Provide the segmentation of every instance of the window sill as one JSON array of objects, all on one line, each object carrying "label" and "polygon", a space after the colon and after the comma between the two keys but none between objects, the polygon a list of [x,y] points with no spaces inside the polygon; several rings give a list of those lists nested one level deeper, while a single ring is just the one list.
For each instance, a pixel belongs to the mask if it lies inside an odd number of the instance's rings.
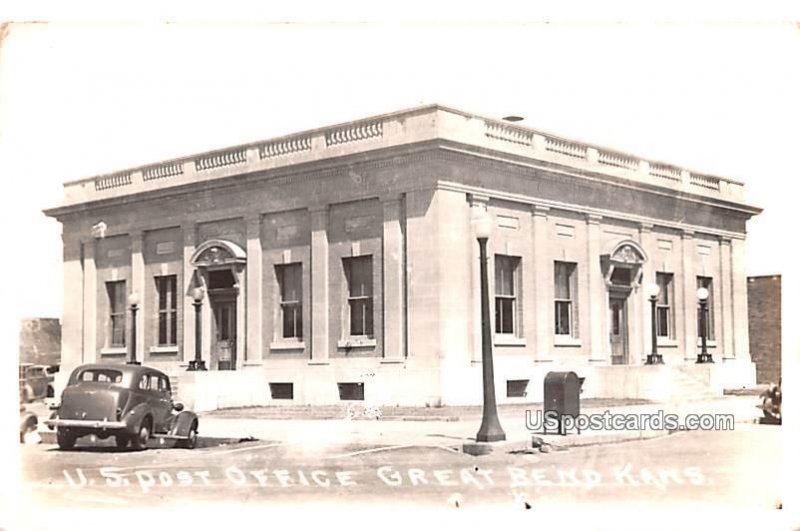
[{"label": "window sill", "polygon": [[305,343],[302,341],[292,341],[286,340],[284,341],[276,341],[269,344],[270,351],[298,351],[305,350]]},{"label": "window sill", "polygon": [[575,347],[581,347],[581,340],[578,338],[574,338],[570,336],[563,336],[555,335],[554,346]]},{"label": "window sill", "polygon": [[[717,346],[717,341],[715,340],[707,340],[706,343],[707,348],[716,348]],[[702,343],[699,339],[697,342],[697,346],[699,349],[702,345]]]},{"label": "window sill", "polygon": [[178,354],[178,345],[172,345],[170,346],[156,346],[150,347],[149,352],[150,354],[161,355],[161,354],[168,355],[173,355]]},{"label": "window sill", "polygon": [[368,338],[350,338],[338,341],[337,345],[339,349],[360,348],[372,348],[376,347],[377,343],[374,338]]},{"label": "window sill", "polygon": [[525,338],[504,334],[496,334],[494,337],[494,346],[517,346],[522,347],[526,346],[526,342]]},{"label": "window sill", "polygon": [[128,352],[126,347],[108,347],[100,350],[101,356],[125,356]]},{"label": "window sill", "polygon": [[678,343],[676,339],[669,339],[659,338],[657,341],[657,346],[660,347],[670,348],[674,348],[678,347]]}]

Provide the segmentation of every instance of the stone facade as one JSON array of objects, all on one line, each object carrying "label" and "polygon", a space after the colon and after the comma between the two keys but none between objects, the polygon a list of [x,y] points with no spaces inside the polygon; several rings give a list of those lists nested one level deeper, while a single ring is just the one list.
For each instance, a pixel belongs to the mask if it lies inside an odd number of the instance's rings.
[{"label": "stone facade", "polygon": [[781,377],[781,332],[781,308],[782,300],[780,275],[748,277],[749,325],[750,350],[756,369],[757,383],[777,383]]},{"label": "stone facade", "polygon": [[[285,402],[324,404],[354,397],[376,404],[436,405],[481,403],[479,262],[472,219],[488,213],[494,225],[488,241],[496,375],[499,402],[540,400],[543,377],[550,370],[574,370],[587,377],[584,396],[670,398],[688,378],[714,389],[751,384],[754,378],[747,328],[747,282],[744,272],[745,222],[760,210],[744,203],[741,183],[652,162],[434,105],[65,184],[65,204],[46,212],[63,223],[65,296],[63,350],[64,365],[103,360],[123,362],[131,344],[130,308],[113,307],[111,289],[138,293],[136,359],[172,373],[196,409]],[[696,288],[707,281],[711,292],[709,349],[717,363],[695,367],[698,345]],[[663,283],[658,344],[665,366],[644,366],[651,343],[650,305],[642,287],[659,280]],[[205,288],[200,317],[200,354],[211,370],[205,373],[184,370],[195,355],[195,312],[190,294],[197,286]]]}]

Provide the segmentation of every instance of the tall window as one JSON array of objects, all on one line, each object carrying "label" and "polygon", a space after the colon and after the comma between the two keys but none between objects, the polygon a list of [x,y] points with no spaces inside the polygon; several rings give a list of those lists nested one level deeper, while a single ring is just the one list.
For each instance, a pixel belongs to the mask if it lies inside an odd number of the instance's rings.
[{"label": "tall window", "polygon": [[280,306],[282,329],[282,337],[286,339],[303,339],[302,294],[302,263],[292,263],[290,264],[276,265],[276,273],[280,290]]},{"label": "tall window", "polygon": [[177,344],[177,275],[155,276],[158,305],[158,342],[159,346],[172,346]]},{"label": "tall window", "polygon": [[519,328],[517,312],[519,307],[517,302],[519,287],[519,258],[503,255],[495,255],[495,332],[499,334],[519,334]]},{"label": "tall window", "polygon": [[673,274],[669,273],[656,273],[656,282],[660,289],[657,301],[656,302],[657,320],[656,324],[658,337],[675,338],[673,311],[674,311],[673,302],[674,299]]},{"label": "tall window", "polygon": [[[710,277],[705,277],[697,276],[697,288],[705,288],[709,291],[709,296],[707,300],[706,327],[706,338],[709,340],[715,340],[714,319],[714,300],[713,279]],[[698,337],[701,337],[700,318],[700,307],[698,301],[698,319],[697,323]]]},{"label": "tall window", "polygon": [[109,304],[109,347],[125,347],[125,316],[126,294],[126,282],[124,281],[111,281],[106,283],[107,292]]},{"label": "tall window", "polygon": [[372,255],[342,259],[343,261],[348,288],[349,330],[350,336],[373,336],[373,293],[372,270]]},{"label": "tall window", "polygon": [[568,336],[578,338],[577,313],[577,264],[568,262],[562,262],[556,261],[554,270],[555,290],[555,335]]}]

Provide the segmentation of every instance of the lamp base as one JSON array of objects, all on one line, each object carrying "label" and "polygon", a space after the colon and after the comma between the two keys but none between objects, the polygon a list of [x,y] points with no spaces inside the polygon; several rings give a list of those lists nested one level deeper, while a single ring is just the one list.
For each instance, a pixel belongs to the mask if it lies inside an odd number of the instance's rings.
[{"label": "lamp base", "polygon": [[706,363],[714,363],[712,356],[710,353],[700,353],[702,354],[698,354],[696,362],[697,364]]},{"label": "lamp base", "polygon": [[204,360],[191,360],[187,369],[187,371],[207,371]]},{"label": "lamp base", "polygon": [[663,358],[662,355],[658,354],[648,354],[646,358],[646,359],[645,365],[660,365],[664,364]]},{"label": "lamp base", "polygon": [[129,361],[125,362],[129,365],[141,365],[141,362],[129,360]]}]

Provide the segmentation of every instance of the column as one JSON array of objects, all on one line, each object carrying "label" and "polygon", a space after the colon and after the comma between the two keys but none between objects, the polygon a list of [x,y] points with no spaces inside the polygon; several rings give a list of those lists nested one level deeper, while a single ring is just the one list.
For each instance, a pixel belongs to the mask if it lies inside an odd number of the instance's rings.
[{"label": "column", "polygon": [[98,295],[97,288],[97,277],[95,261],[96,249],[96,240],[92,239],[82,242],[83,258],[83,347],[82,362],[87,363],[96,362],[98,358],[97,353],[97,299]]},{"label": "column", "polygon": [[82,243],[77,240],[70,240],[65,235],[63,243],[63,305],[61,327],[61,360],[62,370],[66,371],[84,362],[83,337],[82,323],[83,319],[83,282]]},{"label": "column", "polygon": [[383,213],[382,257],[383,261],[383,362],[403,361],[405,359],[403,270],[405,266],[403,258],[403,237],[401,224],[403,216],[403,206],[401,196],[381,197]]},{"label": "column", "polygon": [[601,244],[600,223],[603,217],[593,214],[586,214],[587,234],[588,291],[590,295],[590,301],[579,301],[579,304],[589,304],[590,328],[590,336],[589,340],[590,348],[590,362],[609,363],[610,350],[608,346],[608,336],[605,332],[604,320],[603,315],[608,312],[607,291],[600,263]]},{"label": "column", "polygon": [[254,214],[245,218],[246,226],[246,242],[247,261],[245,294],[246,310],[245,322],[246,330],[246,347],[243,360],[247,363],[261,362],[263,356],[262,344],[263,338],[263,317],[262,312],[263,308],[262,269],[261,222],[261,214]]},{"label": "column", "polygon": [[474,234],[474,220],[488,209],[489,195],[477,194],[468,194],[468,199],[470,207],[470,224],[469,243],[471,310],[471,335],[470,339],[471,345],[471,362],[482,362],[481,297],[480,265],[479,246]]},{"label": "column", "polygon": [[641,307],[640,315],[641,321],[641,357],[645,357],[652,352],[652,329],[651,304],[646,293],[646,286],[655,283],[655,265],[653,261],[656,253],[655,238],[652,231],[654,225],[647,223],[640,223],[639,228],[639,242],[643,249],[647,255],[646,260],[642,265],[642,277],[640,293]]},{"label": "column", "polygon": [[733,320],[733,355],[739,362],[750,362],[749,343],[748,316],[747,289],[747,279],[745,269],[745,238],[733,238],[731,242],[731,269]]},{"label": "column", "polygon": [[694,238],[694,232],[690,230],[684,230],[682,234],[682,288],[683,302],[682,306],[683,312],[682,327],[684,347],[684,361],[696,361],[697,349],[697,326],[698,304],[696,292],[697,284],[694,268],[695,249]]},{"label": "column", "polygon": [[721,352],[722,358],[734,358],[734,330],[733,311],[734,311],[732,294],[733,288],[731,266],[731,238],[721,237],[719,243],[720,271],[719,287],[717,293],[720,298],[721,318],[721,326],[718,332],[718,344],[722,346]]},{"label": "column", "polygon": [[328,362],[329,334],[329,257],[327,228],[328,222],[328,205],[310,207],[311,228],[311,363],[324,364]]},{"label": "column", "polygon": [[553,320],[553,262],[548,247],[548,215],[550,208],[542,205],[533,205],[532,209],[533,221],[534,261],[534,268],[536,279],[534,294],[534,308],[536,328],[534,332],[535,342],[535,361],[551,361],[553,357],[554,325]]},{"label": "column", "polygon": [[[195,358],[195,311],[191,294],[191,290],[195,287],[194,282],[194,268],[191,263],[191,259],[196,247],[195,234],[195,227],[194,223],[188,223],[181,226],[183,238],[183,280],[182,293],[184,297],[183,309],[182,350],[183,361],[187,363]],[[206,295],[203,302],[204,306],[208,304]]]},{"label": "column", "polygon": [[[136,316],[136,346],[135,359],[140,362],[144,362],[145,343],[146,331],[146,313],[148,310],[145,286],[145,272],[143,252],[143,231],[133,231],[130,233],[131,249],[131,280],[129,293],[137,293],[139,296],[138,310]],[[130,305],[127,305],[128,314],[130,317]]]}]

